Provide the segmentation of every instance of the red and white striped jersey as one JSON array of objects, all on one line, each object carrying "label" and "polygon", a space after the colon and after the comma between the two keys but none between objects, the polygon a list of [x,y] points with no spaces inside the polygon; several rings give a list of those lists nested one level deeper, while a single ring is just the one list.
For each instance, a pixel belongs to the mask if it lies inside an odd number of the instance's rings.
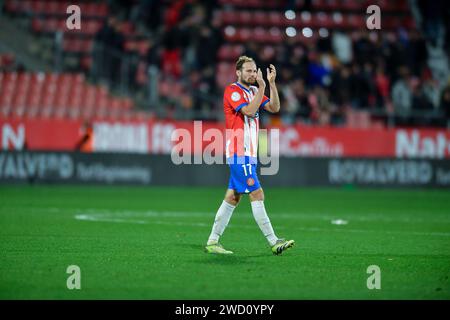
[{"label": "red and white striped jersey", "polygon": [[247,116],[240,112],[241,109],[252,101],[257,92],[258,87],[252,86],[248,89],[243,86],[240,83],[236,82],[227,86],[224,92],[224,98],[223,98],[226,129],[226,159],[235,156],[240,157],[245,156],[257,158],[259,122],[259,112],[271,99],[264,95],[259,109],[254,117]]}]

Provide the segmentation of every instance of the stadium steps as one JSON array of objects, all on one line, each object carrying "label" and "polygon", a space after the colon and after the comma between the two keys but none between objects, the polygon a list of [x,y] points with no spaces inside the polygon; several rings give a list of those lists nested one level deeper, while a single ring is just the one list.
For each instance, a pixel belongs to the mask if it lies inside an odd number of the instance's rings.
[{"label": "stadium steps", "polygon": [[3,51],[14,52],[17,61],[23,64],[27,70],[36,71],[48,71],[52,70],[52,66],[49,62],[42,58],[37,56],[36,53],[41,52],[44,45],[27,31],[20,27],[15,20],[5,15],[2,15],[0,21],[0,50]]}]

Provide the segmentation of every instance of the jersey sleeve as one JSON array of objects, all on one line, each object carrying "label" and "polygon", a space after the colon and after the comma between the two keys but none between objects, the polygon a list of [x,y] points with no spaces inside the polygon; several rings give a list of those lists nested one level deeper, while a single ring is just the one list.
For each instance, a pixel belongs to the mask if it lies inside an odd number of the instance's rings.
[{"label": "jersey sleeve", "polygon": [[248,105],[248,102],[246,101],[244,96],[241,90],[232,86],[228,86],[230,87],[227,87],[224,93],[224,100],[228,102],[236,112],[239,112],[244,106]]},{"label": "jersey sleeve", "polygon": [[261,109],[265,109],[265,107],[270,100],[266,95],[264,95],[261,103],[259,108]]}]

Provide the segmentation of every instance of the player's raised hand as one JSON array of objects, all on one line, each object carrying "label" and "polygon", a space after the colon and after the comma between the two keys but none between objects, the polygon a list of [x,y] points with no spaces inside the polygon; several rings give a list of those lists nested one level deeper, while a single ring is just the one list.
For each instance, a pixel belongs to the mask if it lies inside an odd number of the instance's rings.
[{"label": "player's raised hand", "polygon": [[256,80],[258,84],[259,87],[264,86],[265,86],[265,80],[264,82],[262,71],[258,68]]},{"label": "player's raised hand", "polygon": [[271,84],[275,83],[276,75],[276,69],[274,65],[272,64],[270,64],[269,68],[271,69],[267,68],[267,79]]}]

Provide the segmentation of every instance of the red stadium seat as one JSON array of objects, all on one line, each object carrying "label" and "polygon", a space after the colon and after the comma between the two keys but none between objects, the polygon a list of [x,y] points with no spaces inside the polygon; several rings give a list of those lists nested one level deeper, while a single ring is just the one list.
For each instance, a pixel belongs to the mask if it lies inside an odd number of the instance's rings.
[{"label": "red stadium seat", "polygon": [[251,30],[252,32],[251,36],[252,40],[259,42],[267,42],[270,40],[270,36],[266,30],[267,29],[265,29],[261,27],[257,27]]},{"label": "red stadium seat", "polygon": [[253,17],[254,25],[257,26],[263,26],[268,24],[269,22],[269,21],[268,17],[264,11],[256,11],[253,13]]},{"label": "red stadium seat", "polygon": [[43,20],[38,18],[34,18],[32,21],[31,26],[32,30],[37,33],[39,33],[43,31],[44,27],[44,22]]},{"label": "red stadium seat", "polygon": [[85,22],[84,23],[82,29],[81,27],[82,33],[87,34],[94,36],[101,28],[102,26],[102,22],[97,20],[89,20]]},{"label": "red stadium seat", "polygon": [[359,29],[364,28],[366,27],[365,22],[365,16],[354,14],[350,14],[345,16],[344,21],[345,26],[352,29]]},{"label": "red stadium seat", "polygon": [[27,101],[27,105],[31,107],[39,107],[39,103],[41,99],[41,92],[40,88],[36,90],[30,90],[26,101]]},{"label": "red stadium seat", "polygon": [[323,28],[328,28],[332,27],[333,23],[333,21],[330,15],[326,13],[322,12],[318,12],[315,16],[315,18],[316,28],[320,28],[325,27]]},{"label": "red stadium seat", "polygon": [[120,28],[122,34],[126,37],[131,37],[135,35],[135,28],[133,23],[131,22],[125,21],[127,22],[122,22]]},{"label": "red stadium seat", "polygon": [[94,43],[94,40],[90,39],[70,38],[64,38],[63,45],[63,50],[67,52],[80,53],[88,53],[92,51]]},{"label": "red stadium seat", "polygon": [[93,36],[100,30],[102,26],[102,22],[94,19],[85,18],[82,22],[81,29],[68,29],[66,23],[66,18],[54,17],[36,17],[32,19],[31,26],[32,30],[37,33],[53,33],[57,31],[61,31],[67,34],[80,34],[88,36]]},{"label": "red stadium seat", "polygon": [[252,37],[252,29],[248,28],[242,28],[237,30],[238,38],[240,42],[245,42],[249,41]]},{"label": "red stadium seat", "polygon": [[281,12],[274,11],[271,11],[269,14],[268,18],[269,26],[275,26],[280,27],[284,25],[284,19],[283,21],[284,14],[283,16]]},{"label": "red stadium seat", "polygon": [[218,56],[217,56],[219,60],[228,60],[229,58],[232,54],[231,45],[223,45],[219,48],[218,52]]},{"label": "red stadium seat", "polygon": [[52,2],[45,2],[45,6],[44,11],[47,15],[58,14],[62,14],[66,12],[66,6],[62,11],[64,3],[51,1]]},{"label": "red stadium seat", "polygon": [[80,6],[81,11],[87,16],[92,17],[105,17],[108,13],[108,8],[106,3],[81,3]]},{"label": "red stadium seat", "polygon": [[10,54],[2,54],[4,55],[0,55],[0,66],[3,67],[8,67],[13,65],[15,60],[15,59],[14,55]]},{"label": "red stadium seat", "polygon": [[[66,11],[69,6],[75,4],[69,1],[64,1],[54,0],[56,1],[40,0],[27,1],[21,0],[7,0],[5,7],[7,11],[12,12],[28,12],[36,14],[43,14],[49,16],[56,16],[67,15]],[[80,8],[81,12],[87,17],[91,17],[102,18],[107,16],[108,12],[108,7],[106,3],[76,3]]]},{"label": "red stadium seat", "polygon": [[45,12],[45,7],[46,3],[43,1],[30,1],[30,6],[31,10],[35,13],[41,13]]},{"label": "red stadium seat", "polygon": [[339,7],[344,11],[364,12],[366,12],[365,11],[367,7],[364,2],[361,2],[353,0],[341,0]]},{"label": "red stadium seat", "polygon": [[234,25],[235,23],[235,18],[236,14],[235,11],[222,10],[218,12],[220,12],[221,22],[222,20],[222,25]]},{"label": "red stadium seat", "polygon": [[133,107],[133,100],[129,98],[123,98],[121,101],[121,106],[120,106],[122,110],[124,110],[128,111],[132,109]]},{"label": "red stadium seat", "polygon": [[0,114],[5,118],[9,116],[11,111],[12,99],[12,94],[8,94],[6,95],[1,95],[0,98]]},{"label": "red stadium seat", "polygon": [[244,48],[242,45],[224,45],[219,49],[218,56],[219,60],[229,60],[233,61],[237,59],[243,52]]},{"label": "red stadium seat", "polygon": [[[102,107],[106,108],[109,107],[109,92],[107,88],[94,86],[86,83],[83,74],[32,73],[24,72],[20,73],[12,72],[0,73],[0,113],[2,117],[8,117],[21,118],[25,117],[32,118],[39,117],[50,118],[54,117],[59,118],[82,118],[87,119],[92,117],[96,109]],[[120,102],[116,102],[119,110],[128,110],[133,108],[132,99],[120,99]],[[181,84],[177,84],[181,89],[175,92],[182,92]]]},{"label": "red stadium seat", "polygon": [[366,111],[357,111],[350,109],[349,109],[346,114],[346,121],[347,127],[354,128],[368,128],[371,126],[370,113]]},{"label": "red stadium seat", "polygon": [[251,25],[252,23],[252,16],[250,12],[248,11],[241,11],[236,15],[237,19],[236,18],[235,23],[242,25]]},{"label": "red stadium seat", "polygon": [[4,7],[6,12],[15,13],[19,12],[20,8],[20,7],[19,3],[15,0],[6,0]]}]

